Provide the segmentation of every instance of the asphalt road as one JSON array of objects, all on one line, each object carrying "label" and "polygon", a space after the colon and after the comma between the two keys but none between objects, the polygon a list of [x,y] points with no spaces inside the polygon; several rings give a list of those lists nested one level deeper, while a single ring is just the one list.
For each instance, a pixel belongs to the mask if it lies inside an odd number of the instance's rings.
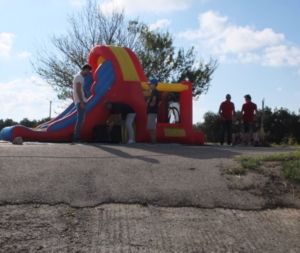
[{"label": "asphalt road", "polygon": [[[245,210],[264,209],[277,204],[260,194],[253,194],[253,192],[240,189],[261,189],[266,182],[268,178],[256,173],[250,173],[246,176],[236,177],[223,172],[238,165],[232,158],[238,155],[268,154],[278,152],[286,152],[291,150],[286,148],[227,147],[215,146],[187,146],[167,144],[163,144],[153,147],[142,144],[128,145],[83,145],[30,143],[22,145],[13,145],[9,143],[1,143],[0,148],[0,193],[0,203],[12,204],[43,203],[52,205],[63,203],[75,207],[89,207],[107,203],[146,204],[152,204],[171,207],[194,206],[205,208],[215,208],[219,207]],[[276,196],[276,201],[282,206],[300,206],[291,196]]]},{"label": "asphalt road", "polygon": [[130,145],[83,145],[27,143],[21,146],[0,142],[0,253],[32,252],[47,253],[75,253],[170,253],[228,253],[239,252],[246,253],[259,252],[298,253],[300,246],[300,197],[295,195],[295,188],[287,187],[286,183],[269,176],[249,171],[245,176],[228,175],[225,171],[238,165],[233,158],[238,155],[260,155],[292,151],[286,148],[269,148],[205,146],[160,145],[153,147],[142,144]]}]

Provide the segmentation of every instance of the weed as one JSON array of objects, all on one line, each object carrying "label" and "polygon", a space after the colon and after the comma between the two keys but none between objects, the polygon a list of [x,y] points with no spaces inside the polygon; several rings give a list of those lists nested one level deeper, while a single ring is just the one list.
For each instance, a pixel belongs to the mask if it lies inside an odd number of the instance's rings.
[{"label": "weed", "polygon": [[260,172],[261,170],[260,165],[260,161],[259,161],[255,159],[248,159],[250,160],[245,160],[241,162],[242,167],[248,169],[255,170]]},{"label": "weed", "polygon": [[228,174],[241,175],[247,174],[246,173],[246,169],[245,169],[241,167],[238,167],[234,168],[226,170],[227,175]]},{"label": "weed", "polygon": [[296,161],[294,161],[286,162],[284,165],[284,169],[283,174],[284,178],[293,180],[294,181],[298,183],[300,183],[300,159]]},{"label": "weed", "polygon": [[69,209],[66,213],[66,216],[75,216],[76,213],[75,212],[73,209]]},{"label": "weed", "polygon": [[260,172],[261,170],[260,165],[260,161],[259,157],[247,157],[241,156],[236,159],[241,163],[241,164],[244,169],[248,169],[255,170]]}]

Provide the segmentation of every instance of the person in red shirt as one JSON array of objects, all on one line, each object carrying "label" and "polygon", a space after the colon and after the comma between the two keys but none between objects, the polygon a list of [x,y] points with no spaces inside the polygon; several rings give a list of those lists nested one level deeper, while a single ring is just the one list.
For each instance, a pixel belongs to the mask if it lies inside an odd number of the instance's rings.
[{"label": "person in red shirt", "polygon": [[254,111],[257,116],[257,106],[255,103],[251,102],[251,97],[250,95],[246,95],[244,96],[246,103],[243,104],[242,108],[243,132],[243,140],[246,146],[248,145],[249,141],[253,132],[254,120]]},{"label": "person in red shirt", "polygon": [[226,96],[226,100],[223,102],[221,104],[219,108],[219,113],[221,117],[221,133],[220,144],[222,145],[224,144],[225,136],[225,132],[227,132],[227,144],[230,145],[232,144],[232,123],[233,119],[235,116],[235,108],[234,103],[231,102],[231,98],[230,94],[227,94]]}]

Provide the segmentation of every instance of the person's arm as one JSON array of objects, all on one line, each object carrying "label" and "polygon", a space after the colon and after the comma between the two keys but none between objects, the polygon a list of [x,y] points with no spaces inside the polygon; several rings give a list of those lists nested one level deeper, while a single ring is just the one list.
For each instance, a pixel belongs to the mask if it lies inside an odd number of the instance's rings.
[{"label": "person's arm", "polygon": [[222,114],[222,103],[219,108],[219,112],[218,112],[221,118],[221,120],[224,120],[224,118]]},{"label": "person's arm", "polygon": [[155,107],[156,102],[158,99],[159,95],[157,90],[152,90],[151,94],[152,98],[150,96],[151,99],[149,105],[153,107],[154,105]]},{"label": "person's arm", "polygon": [[259,111],[258,113],[257,106],[255,106],[255,114],[258,115]]},{"label": "person's arm", "polygon": [[222,111],[221,106],[220,104],[219,111],[218,112],[221,117],[222,115]]},{"label": "person's arm", "polygon": [[85,106],[82,95],[81,90],[81,85],[83,85],[79,82],[77,82],[76,85],[76,91],[78,99],[79,99],[81,108],[84,109],[85,107]]},{"label": "person's arm", "polygon": [[235,120],[236,116],[235,107],[233,103],[233,117]]},{"label": "person's arm", "polygon": [[153,96],[151,102],[150,101],[150,106],[155,106],[156,100],[156,96]]},{"label": "person's arm", "polygon": [[110,116],[112,116],[112,120],[108,123],[108,128],[110,132],[111,130],[113,127],[113,126],[117,125],[122,121],[122,117],[121,113],[119,114],[114,114]]},{"label": "person's arm", "polygon": [[115,115],[111,114],[106,122],[107,124],[108,125],[113,122],[114,118],[114,116]]}]

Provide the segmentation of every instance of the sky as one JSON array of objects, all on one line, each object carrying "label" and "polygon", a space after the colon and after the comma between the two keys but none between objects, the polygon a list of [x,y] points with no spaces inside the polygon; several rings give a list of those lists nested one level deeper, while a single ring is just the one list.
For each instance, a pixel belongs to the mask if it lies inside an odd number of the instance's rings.
[{"label": "sky", "polygon": [[[263,99],[265,99],[265,105],[273,109],[282,107],[298,114],[300,106],[299,102],[300,96],[300,20],[299,16],[300,0],[154,0],[150,1],[132,0],[98,0],[99,5],[106,10],[112,6],[124,8],[126,17],[130,19],[137,18],[146,23],[153,29],[160,28],[167,29],[174,37],[174,46],[187,50],[194,45],[197,55],[197,61],[207,61],[211,58],[218,61],[218,66],[213,75],[211,86],[206,94],[202,94],[198,100],[193,102],[193,123],[203,122],[203,116],[207,111],[218,112],[220,103],[225,100],[226,93],[230,94],[237,110],[241,110],[245,95],[250,94],[254,103],[261,109]],[[57,99],[56,94],[33,70],[31,64],[35,47],[40,43],[49,43],[49,35],[62,35],[67,33],[68,21],[68,15],[78,12],[86,2],[82,0],[0,0],[0,119],[11,119],[19,121],[25,118],[32,120],[45,118],[50,115],[50,103],[52,117],[57,115],[69,102],[62,102]]]}]

